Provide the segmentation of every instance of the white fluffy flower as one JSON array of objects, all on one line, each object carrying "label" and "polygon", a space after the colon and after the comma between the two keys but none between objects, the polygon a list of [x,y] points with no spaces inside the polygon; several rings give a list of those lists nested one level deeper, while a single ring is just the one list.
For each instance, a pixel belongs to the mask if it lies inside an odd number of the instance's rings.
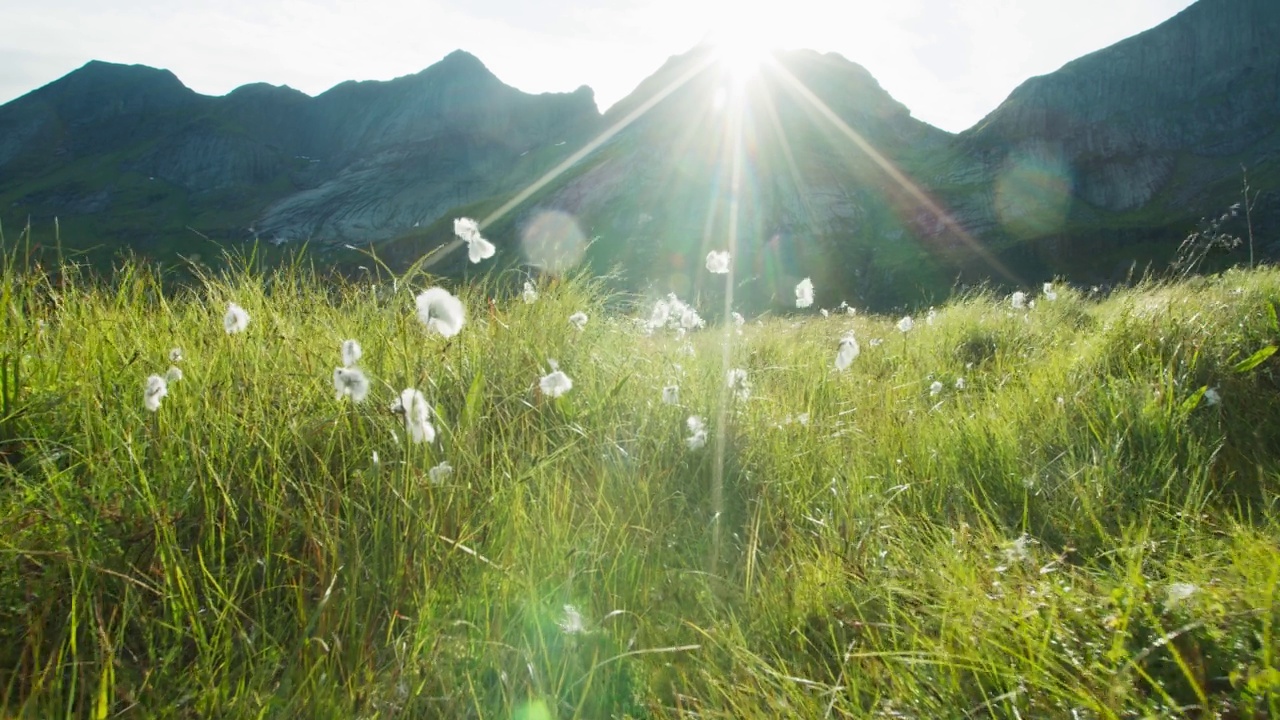
[{"label": "white fluffy flower", "polygon": [[860,347],[854,335],[851,333],[844,336],[839,343],[835,364],[836,369],[840,371],[847,370],[860,353]]},{"label": "white fluffy flower", "polygon": [[812,305],[814,298],[813,296],[814,290],[813,284],[810,278],[806,277],[795,287],[796,308],[806,308]]},{"label": "white fluffy flower", "polygon": [[679,387],[675,385],[663,387],[662,394],[662,403],[669,405],[677,405],[679,402]]},{"label": "white fluffy flower", "polygon": [[168,393],[167,382],[164,377],[157,375],[152,375],[147,378],[144,389],[144,404],[147,410],[154,412],[158,411],[162,400]]},{"label": "white fluffy flower", "polygon": [[926,325],[933,326],[936,320],[937,314],[936,309],[930,308],[926,316]]},{"label": "white fluffy flower", "polygon": [[1010,298],[1010,302],[1013,309],[1018,310],[1022,310],[1027,308],[1027,294],[1022,291],[1015,291]]},{"label": "white fluffy flower", "polygon": [[223,319],[224,329],[227,334],[236,334],[242,332],[247,329],[250,321],[250,317],[248,313],[236,303],[233,302],[228,304],[228,308]]},{"label": "white fluffy flower", "polygon": [[826,318],[830,315],[829,311],[825,308],[820,308],[820,312],[822,316],[822,317]]},{"label": "white fluffy flower", "polygon": [[680,316],[680,327],[685,330],[691,330],[701,328],[705,326],[705,322],[693,308],[686,306]]},{"label": "white fluffy flower", "polygon": [[691,434],[685,441],[690,450],[697,450],[705,446],[707,439],[707,431],[703,419],[699,416],[694,415],[687,418],[686,422],[688,429]]},{"label": "white fluffy flower", "polygon": [[571,315],[568,320],[577,330],[582,331],[587,323],[589,318],[584,312],[578,311]]},{"label": "white fluffy flower", "polygon": [[936,380],[930,384],[930,396],[936,396],[941,394],[944,388],[941,382]]},{"label": "white fluffy flower", "polygon": [[357,368],[351,367],[340,367],[333,370],[333,383],[337,399],[341,400],[345,395],[351,397],[354,402],[359,403],[366,399],[370,388],[370,384],[363,372]]},{"label": "white fluffy flower", "polygon": [[1198,587],[1191,583],[1180,582],[1171,584],[1166,588],[1165,609],[1167,610],[1189,599],[1198,591]]},{"label": "white fluffy flower", "polygon": [[1055,302],[1058,296],[1056,291],[1054,291],[1052,283],[1047,282],[1043,284],[1043,295],[1046,300]]},{"label": "white fluffy flower", "polygon": [[586,629],[584,620],[579,610],[574,605],[566,604],[563,608],[564,617],[558,624],[563,633],[572,635],[584,633]]},{"label": "white fluffy flower", "polygon": [[523,288],[522,297],[523,302],[527,304],[533,304],[538,298],[538,294],[532,282],[526,281]]},{"label": "white fluffy flower", "polygon": [[552,398],[557,398],[572,389],[573,383],[567,374],[553,366],[553,371],[546,375],[541,377],[539,386],[543,394]]},{"label": "white fluffy flower", "polygon": [[904,316],[897,324],[897,329],[901,332],[905,333],[911,331],[914,327],[914,322],[910,316]]},{"label": "white fluffy flower", "polygon": [[443,483],[453,473],[454,469],[448,461],[442,461],[427,472],[431,483],[438,485]]},{"label": "white fluffy flower", "polygon": [[344,367],[350,368],[356,365],[363,353],[360,343],[353,339],[349,339],[342,342],[341,347],[341,360]]},{"label": "white fluffy flower", "polygon": [[172,383],[180,381],[183,379],[184,375],[183,371],[175,365],[171,365],[167,371],[164,377],[167,383]]},{"label": "white fluffy flower", "polygon": [[665,326],[668,320],[671,310],[669,304],[663,300],[658,300],[653,307],[648,324],[651,328],[655,329]]},{"label": "white fluffy flower", "polygon": [[743,369],[735,368],[729,370],[726,374],[726,383],[728,388],[735,393],[736,397],[740,400],[746,400],[750,394],[750,384],[748,380],[747,372]]},{"label": "white fluffy flower", "polygon": [[392,411],[403,416],[406,430],[414,443],[433,442],[436,434],[434,427],[430,424],[431,409],[425,398],[419,390],[408,388],[401,392],[400,396],[391,406]]},{"label": "white fluffy flower", "polygon": [[183,361],[184,357],[182,349],[176,347],[169,350],[169,358],[171,363],[178,363]]},{"label": "white fluffy flower", "polygon": [[730,255],[728,251],[711,251],[706,258],[706,267],[712,274],[725,274],[729,272],[730,262]]},{"label": "white fluffy flower", "polygon": [[419,319],[428,329],[436,331],[446,338],[451,338],[460,331],[465,321],[464,309],[460,300],[443,288],[432,287],[417,295],[415,302]]},{"label": "white fluffy flower", "polygon": [[956,379],[954,386],[956,390],[964,390],[966,387],[966,381],[962,376]]},{"label": "white fluffy flower", "polygon": [[1221,396],[1219,392],[1216,388],[1207,388],[1203,395],[1203,398],[1206,405],[1211,407],[1221,405]]},{"label": "white fluffy flower", "polygon": [[739,313],[735,311],[731,313],[731,317],[733,322],[736,327],[741,328],[745,323],[745,318]]},{"label": "white fluffy flower", "polygon": [[494,245],[482,237],[477,222],[469,218],[456,218],[454,222],[454,234],[468,244],[468,258],[474,264],[493,256],[496,249]]}]

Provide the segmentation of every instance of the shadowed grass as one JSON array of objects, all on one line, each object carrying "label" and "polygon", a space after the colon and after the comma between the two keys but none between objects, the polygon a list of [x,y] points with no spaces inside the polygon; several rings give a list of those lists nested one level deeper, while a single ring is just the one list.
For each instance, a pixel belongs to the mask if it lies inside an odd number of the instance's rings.
[{"label": "shadowed grass", "polygon": [[[1083,717],[1280,715],[1279,577],[1280,369],[1264,350],[1279,342],[1280,273],[1269,269],[1142,287],[1094,303],[1067,289],[1025,311],[981,292],[954,302],[902,334],[891,317],[768,318],[737,333],[715,326],[689,334],[693,356],[667,330],[645,335],[600,282],[582,278],[542,284],[535,304],[509,295],[510,276],[458,289],[469,323],[452,341],[427,333],[413,314],[413,295],[433,282],[419,273],[330,285],[303,264],[264,273],[247,260],[195,287],[165,294],[153,269],[124,262],[106,284],[65,269],[50,277],[11,258],[4,269],[0,445],[0,706],[12,717],[428,717]],[[715,424],[725,381],[720,342],[753,386],[748,400],[732,399],[725,415],[724,508],[712,510],[713,445],[690,451],[684,418],[695,413]],[[330,380],[345,338],[359,339],[374,390],[365,404],[335,400]],[[419,388],[436,410],[437,442],[413,446],[389,405],[403,387]],[[141,403],[145,377],[164,373],[177,346],[184,375],[153,415]],[[542,398],[536,385],[553,357],[575,384],[561,399]],[[845,374],[832,369],[838,338],[852,329],[863,351]],[[246,333],[226,336],[220,318],[232,300],[253,316]],[[662,387],[680,385],[680,406],[662,404]],[[454,473],[434,483],[428,471],[446,460]],[[577,310],[591,317],[581,332],[567,320]],[[711,567],[713,528],[723,546]]]}]

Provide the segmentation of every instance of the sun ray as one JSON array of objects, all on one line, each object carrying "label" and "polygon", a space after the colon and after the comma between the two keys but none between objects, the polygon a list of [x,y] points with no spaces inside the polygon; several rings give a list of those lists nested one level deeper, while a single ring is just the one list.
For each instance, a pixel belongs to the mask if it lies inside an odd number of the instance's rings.
[{"label": "sun ray", "polygon": [[863,137],[842,119],[820,98],[785,68],[779,65],[776,70],[788,86],[887,174],[914,200],[931,213],[950,231],[985,262],[1013,284],[1024,285],[1021,279],[996,258],[954,220],[948,212],[941,207]]},{"label": "sun ray", "polygon": [[[705,71],[714,61],[714,57],[707,57],[694,64],[677,78],[556,166],[519,192],[496,210],[481,220],[477,226],[483,230],[523,203],[545,186],[582,160],[699,74]],[[422,270],[431,267],[464,244],[462,240],[456,238],[421,263]]]}]

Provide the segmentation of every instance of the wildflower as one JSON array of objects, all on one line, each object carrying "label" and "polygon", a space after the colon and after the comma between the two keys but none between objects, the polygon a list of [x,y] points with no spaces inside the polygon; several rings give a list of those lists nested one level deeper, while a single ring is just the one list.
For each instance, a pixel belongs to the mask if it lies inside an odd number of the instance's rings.
[{"label": "wildflower", "polygon": [[872,338],[870,341],[870,347],[877,347],[883,343],[883,338]]},{"label": "wildflower", "polygon": [[451,338],[460,331],[465,321],[464,309],[460,300],[442,288],[432,287],[417,295],[415,302],[419,319],[429,329],[437,332],[446,338]]},{"label": "wildflower", "polygon": [[178,366],[171,365],[167,371],[164,377],[167,383],[174,383],[182,380],[184,376],[183,372]]},{"label": "wildflower", "polygon": [[711,251],[706,258],[706,266],[709,271],[714,274],[725,274],[729,272],[730,262],[730,254],[726,251]]},{"label": "wildflower", "polygon": [[748,379],[747,372],[742,369],[735,368],[728,371],[726,377],[727,387],[734,392],[739,400],[745,400],[749,397],[750,391],[750,385]]},{"label": "wildflower", "polygon": [[930,390],[930,397],[936,396],[942,393],[943,389],[943,384],[939,381],[935,381],[931,383]]},{"label": "wildflower", "polygon": [[707,439],[707,431],[703,420],[700,416],[694,415],[688,417],[686,421],[688,429],[691,434],[685,441],[690,450],[697,450],[705,446]]},{"label": "wildflower", "polygon": [[740,328],[744,326],[745,322],[745,318],[739,313],[735,311],[731,313],[731,317],[733,322],[736,327]]},{"label": "wildflower", "polygon": [[937,316],[937,312],[934,308],[930,308],[926,316],[926,324],[929,326],[933,326],[935,322]]},{"label": "wildflower", "polygon": [[966,387],[966,381],[962,376],[956,379],[954,386],[956,390],[964,390]]},{"label": "wildflower", "polygon": [[692,330],[704,327],[706,323],[692,307],[686,307],[681,314],[680,319],[680,328],[684,330]]},{"label": "wildflower", "polygon": [[184,355],[182,349],[176,347],[169,350],[169,358],[171,363],[178,363],[184,361]]},{"label": "wildflower", "polygon": [[1027,308],[1027,294],[1022,291],[1016,291],[1011,295],[1010,300],[1012,308],[1016,310],[1022,310]]},{"label": "wildflower", "polygon": [[910,316],[904,316],[897,324],[897,328],[900,332],[905,333],[911,331],[914,327],[914,322]]},{"label": "wildflower", "polygon": [[860,354],[860,347],[854,335],[851,333],[844,336],[839,343],[835,364],[836,369],[840,371],[845,371]]},{"label": "wildflower", "polygon": [[808,426],[810,419],[810,415],[808,412],[804,412],[797,415],[795,419],[801,426],[806,427]]},{"label": "wildflower", "polygon": [[677,405],[679,402],[679,387],[675,385],[663,387],[662,394],[662,403],[669,405]]},{"label": "wildflower", "polygon": [[578,609],[572,605],[567,604],[563,606],[564,617],[558,624],[561,630],[566,634],[579,634],[585,632],[585,624],[582,616]]},{"label": "wildflower", "polygon": [[456,236],[468,244],[468,256],[471,263],[475,264],[494,255],[495,251],[495,246],[481,236],[478,225],[475,220],[468,218],[456,218],[454,222],[454,231]]},{"label": "wildflower", "polygon": [[358,341],[352,339],[343,341],[341,345],[341,357],[343,366],[347,368],[354,367],[363,354],[361,346]]},{"label": "wildflower", "polygon": [[1028,535],[1024,533],[1014,540],[1007,544],[1003,550],[1006,563],[1011,565],[1028,559],[1029,555],[1029,547],[1034,542]]},{"label": "wildflower", "polygon": [[1164,605],[1167,610],[1188,599],[1199,590],[1197,586],[1191,583],[1180,582],[1170,584],[1166,590],[1166,597]]},{"label": "wildflower", "polygon": [[402,415],[406,430],[414,443],[433,442],[436,434],[434,427],[430,423],[431,409],[425,398],[419,390],[408,388],[401,392],[400,396],[391,406],[392,412]]},{"label": "wildflower", "polygon": [[438,485],[443,483],[448,477],[452,475],[454,469],[448,461],[442,461],[427,472],[431,483]]},{"label": "wildflower", "polygon": [[666,301],[662,300],[658,300],[655,304],[648,323],[651,328],[659,328],[663,326],[667,323],[670,312],[670,307]]},{"label": "wildflower", "polygon": [[569,317],[569,321],[577,330],[582,331],[587,323],[588,321],[588,316],[583,312],[579,311],[574,313]]},{"label": "wildflower", "polygon": [[532,283],[527,280],[524,284],[522,295],[522,299],[525,304],[533,304],[538,298],[538,294]]},{"label": "wildflower", "polygon": [[147,410],[154,412],[158,411],[162,399],[168,394],[167,383],[164,377],[157,375],[152,375],[147,378],[144,390],[144,404]]},{"label": "wildflower", "polygon": [[359,403],[366,399],[370,388],[370,384],[363,372],[357,368],[351,367],[340,367],[334,369],[333,378],[333,383],[336,393],[336,399],[340,400],[345,396],[350,396],[354,402]]},{"label": "wildflower", "polygon": [[1216,388],[1207,388],[1204,393],[1203,396],[1204,401],[1207,406],[1212,407],[1220,405],[1221,401],[1221,396],[1219,392]]},{"label": "wildflower", "polygon": [[230,335],[240,333],[247,329],[250,319],[249,314],[241,307],[233,302],[228,304],[228,308],[223,320],[225,332]]},{"label": "wildflower", "polygon": [[829,317],[829,312],[826,308],[821,308],[820,311],[821,315],[825,318]]},{"label": "wildflower", "polygon": [[806,277],[795,287],[796,305],[797,308],[806,308],[812,305],[814,288],[810,278]]},{"label": "wildflower", "polygon": [[552,398],[557,398],[572,389],[573,385],[572,380],[562,371],[556,368],[554,361],[551,361],[552,372],[542,377],[539,384],[542,393]]},{"label": "wildflower", "polygon": [[1051,301],[1055,301],[1058,297],[1057,293],[1053,289],[1052,283],[1047,282],[1043,284],[1043,295],[1046,300]]}]

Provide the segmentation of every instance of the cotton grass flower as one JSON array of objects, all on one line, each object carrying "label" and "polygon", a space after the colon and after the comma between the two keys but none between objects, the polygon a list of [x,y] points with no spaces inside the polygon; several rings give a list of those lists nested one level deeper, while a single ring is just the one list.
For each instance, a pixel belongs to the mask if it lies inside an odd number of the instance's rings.
[{"label": "cotton grass flower", "polygon": [[852,333],[849,333],[840,340],[835,361],[835,366],[837,370],[842,372],[848,369],[852,363],[860,354],[860,347],[856,339]]},{"label": "cotton grass flower", "polygon": [[686,424],[691,436],[685,439],[686,444],[690,450],[696,450],[700,449],[706,445],[708,434],[703,420],[700,416],[695,415],[687,417]]},{"label": "cotton grass flower", "polygon": [[693,308],[689,307],[685,307],[680,317],[680,328],[687,331],[701,328],[705,326],[705,322]]},{"label": "cotton grass flower", "polygon": [[362,356],[362,348],[358,341],[351,339],[347,339],[341,345],[341,358],[343,366],[349,368],[354,367]]},{"label": "cotton grass flower", "polygon": [[161,375],[152,375],[147,378],[144,388],[144,404],[147,410],[154,412],[158,411],[162,400],[168,393],[167,381]]},{"label": "cotton grass flower", "polygon": [[569,604],[563,605],[563,617],[558,624],[562,632],[569,635],[580,634],[586,631],[585,623],[582,615],[576,607]]},{"label": "cotton grass flower", "polygon": [[747,400],[750,394],[750,385],[746,370],[735,368],[729,370],[726,374],[726,382],[727,386],[735,395],[740,400]]},{"label": "cotton grass flower", "polygon": [[468,257],[471,263],[477,264],[483,260],[492,257],[495,253],[496,249],[494,245],[482,237],[477,222],[472,219],[466,217],[454,219],[454,231],[456,236],[468,244]]},{"label": "cotton grass flower", "polygon": [[442,461],[428,471],[428,476],[431,483],[436,485],[440,485],[449,477],[453,474],[454,469],[448,461]]},{"label": "cotton grass flower", "polygon": [[183,370],[175,365],[171,365],[167,371],[164,377],[167,383],[174,383],[182,380],[184,376]]},{"label": "cotton grass flower", "polygon": [[1058,295],[1056,291],[1054,291],[1052,283],[1047,282],[1043,284],[1043,295],[1046,300],[1051,301],[1056,301]]},{"label": "cotton grass flower", "polygon": [[333,370],[333,384],[336,394],[336,399],[341,400],[345,397],[350,397],[356,403],[363,402],[369,394],[370,384],[363,372],[357,368],[351,367],[340,367]]},{"label": "cotton grass flower", "polygon": [[406,430],[414,443],[433,442],[437,433],[430,423],[431,409],[425,398],[419,390],[408,388],[402,391],[399,397],[391,406],[392,412],[402,415]]},{"label": "cotton grass flower", "polygon": [[914,327],[914,320],[909,316],[905,316],[897,322],[897,328],[900,332],[905,333],[910,332]]},{"label": "cotton grass flower", "polygon": [[1203,397],[1205,404],[1210,407],[1220,406],[1222,398],[1219,392],[1216,388],[1209,387],[1205,390]]},{"label": "cotton grass flower", "polygon": [[225,332],[229,335],[237,334],[246,330],[250,321],[250,316],[242,307],[232,301],[228,307],[223,319],[223,324]]},{"label": "cotton grass flower", "polygon": [[936,380],[931,383],[930,388],[930,396],[935,397],[943,392],[944,387],[941,382]]},{"label": "cotton grass flower", "polygon": [[577,330],[582,331],[590,318],[583,312],[579,311],[572,314],[568,319],[569,321]]},{"label": "cotton grass flower", "polygon": [[531,282],[527,281],[524,284],[522,294],[522,299],[525,304],[532,304],[538,300],[538,294],[534,286]]},{"label": "cotton grass flower", "polygon": [[714,274],[725,274],[729,272],[730,264],[730,255],[728,251],[711,251],[706,258],[706,267],[708,271]]},{"label": "cotton grass flower", "polygon": [[571,390],[573,386],[573,382],[569,376],[559,369],[557,363],[553,360],[549,360],[552,372],[540,378],[539,387],[542,393],[547,396],[553,398],[557,398]]},{"label": "cotton grass flower", "polygon": [[806,277],[795,287],[796,307],[801,309],[810,307],[813,303],[814,299],[814,287],[810,278]]},{"label": "cotton grass flower", "polygon": [[675,385],[663,387],[662,394],[662,403],[668,405],[677,405],[679,402],[679,387]]},{"label": "cotton grass flower", "polygon": [[1179,582],[1170,584],[1166,589],[1166,594],[1164,606],[1166,611],[1189,599],[1198,591],[1198,587],[1191,583]]},{"label": "cotton grass flower", "polygon": [[450,338],[456,335],[464,325],[465,319],[464,308],[460,300],[443,288],[432,287],[417,295],[415,301],[419,320],[430,330],[437,332],[445,338]]},{"label": "cotton grass flower", "polygon": [[1010,297],[1010,302],[1013,309],[1018,310],[1025,310],[1027,307],[1027,294],[1022,291],[1015,291]]},{"label": "cotton grass flower", "polygon": [[184,361],[184,355],[181,348],[176,347],[169,350],[169,359],[171,363],[178,363]]}]

